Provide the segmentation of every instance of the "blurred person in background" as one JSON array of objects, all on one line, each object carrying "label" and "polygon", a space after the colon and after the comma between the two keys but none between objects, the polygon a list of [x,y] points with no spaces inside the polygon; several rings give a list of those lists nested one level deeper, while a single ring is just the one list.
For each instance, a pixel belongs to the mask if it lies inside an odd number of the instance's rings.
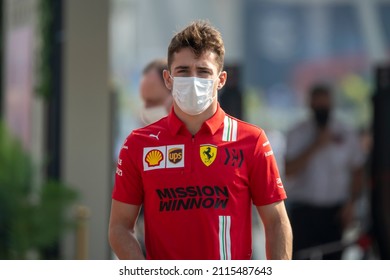
[{"label": "blurred person in background", "polygon": [[[355,204],[360,196],[363,183],[363,172],[365,161],[365,155],[361,148],[358,134],[352,129],[335,118],[334,113],[334,103],[332,89],[324,84],[316,84],[309,91],[309,105],[311,112],[311,118],[303,121],[287,132],[285,175],[286,173],[286,188],[289,194],[288,211],[294,235],[293,246],[293,259],[310,258],[309,254],[303,255],[301,250],[323,245],[323,250],[318,257],[325,259],[342,259],[342,247],[340,242],[346,229],[351,226],[355,216]],[[326,246],[332,244],[336,246]]]},{"label": "blurred person in background", "polygon": [[[155,122],[166,116],[170,110],[172,105],[172,95],[169,89],[165,85],[163,75],[163,71],[168,69],[167,60],[162,58],[158,58],[151,61],[144,67],[140,83],[140,96],[143,102],[140,114],[141,125],[145,126]],[[136,236],[145,255],[144,232],[144,217],[143,209],[141,208],[136,229]]]},{"label": "blurred person in background", "polygon": [[[168,70],[164,71],[165,85],[173,92],[173,107],[168,116],[146,127],[135,130],[128,136],[120,153],[112,200],[109,229],[109,242],[118,259],[252,259],[251,217],[252,203],[255,204],[264,226],[266,237],[266,259],[291,259],[291,229],[284,203],[286,196],[270,143],[262,129],[227,115],[218,104],[218,92],[225,84],[228,75],[223,69],[225,51],[221,33],[207,22],[195,21],[173,37],[168,49]],[[144,211],[146,256],[142,252],[133,230],[142,204]]]},{"label": "blurred person in background", "polygon": [[143,102],[143,107],[141,111],[140,117],[143,125],[147,125],[159,120],[167,115],[171,108],[172,104],[172,96],[170,90],[166,88],[164,81],[163,75],[163,71],[167,69],[167,63],[166,59],[155,59],[146,65],[143,71],[141,80],[140,85],[140,96]]}]

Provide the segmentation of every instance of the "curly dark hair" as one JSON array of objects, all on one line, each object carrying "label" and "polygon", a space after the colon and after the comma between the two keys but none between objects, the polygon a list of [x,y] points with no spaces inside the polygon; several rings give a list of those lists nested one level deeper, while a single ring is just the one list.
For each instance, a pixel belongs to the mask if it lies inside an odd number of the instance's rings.
[{"label": "curly dark hair", "polygon": [[168,67],[170,70],[174,54],[182,49],[187,47],[191,48],[194,53],[197,57],[201,56],[205,51],[210,51],[214,52],[217,56],[216,60],[219,67],[219,71],[223,69],[225,49],[221,34],[220,32],[207,21],[202,20],[198,20],[193,22],[181,31],[176,34],[172,39],[168,48]]}]

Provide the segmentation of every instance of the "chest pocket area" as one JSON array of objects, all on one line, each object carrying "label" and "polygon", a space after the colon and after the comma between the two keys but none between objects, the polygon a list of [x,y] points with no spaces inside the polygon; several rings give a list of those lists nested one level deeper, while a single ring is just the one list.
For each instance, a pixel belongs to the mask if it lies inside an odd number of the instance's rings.
[{"label": "chest pocket area", "polygon": [[349,164],[350,156],[350,150],[346,143],[335,145],[331,145],[328,152],[329,164],[335,168],[335,169],[342,170],[346,168],[348,168]]},{"label": "chest pocket area", "polygon": [[179,185],[185,181],[184,170],[183,168],[165,168],[158,170],[152,170],[143,172],[142,178],[145,192],[151,190],[161,188],[166,188],[173,187]]}]

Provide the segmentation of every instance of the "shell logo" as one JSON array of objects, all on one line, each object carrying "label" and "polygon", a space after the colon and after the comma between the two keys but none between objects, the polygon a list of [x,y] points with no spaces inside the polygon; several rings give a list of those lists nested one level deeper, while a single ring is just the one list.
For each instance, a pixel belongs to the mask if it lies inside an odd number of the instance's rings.
[{"label": "shell logo", "polygon": [[158,166],[163,159],[164,159],[163,155],[161,151],[156,149],[153,149],[147,153],[145,157],[145,161],[147,162],[149,168],[150,167]]}]

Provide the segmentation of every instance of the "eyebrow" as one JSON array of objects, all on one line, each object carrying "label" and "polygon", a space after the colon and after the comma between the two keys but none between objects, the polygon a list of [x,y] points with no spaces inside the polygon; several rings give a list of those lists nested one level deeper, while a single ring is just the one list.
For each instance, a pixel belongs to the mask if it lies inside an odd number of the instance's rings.
[{"label": "eyebrow", "polygon": [[211,72],[213,72],[211,68],[205,67],[197,67],[197,70],[205,70]]},{"label": "eyebrow", "polygon": [[[177,71],[180,70],[187,70],[191,67],[187,66],[178,66],[173,69]],[[213,72],[211,68],[202,66],[196,67],[197,70],[205,70],[211,72]]]},{"label": "eyebrow", "polygon": [[173,69],[175,70],[186,70],[190,68],[189,66],[178,66]]}]

